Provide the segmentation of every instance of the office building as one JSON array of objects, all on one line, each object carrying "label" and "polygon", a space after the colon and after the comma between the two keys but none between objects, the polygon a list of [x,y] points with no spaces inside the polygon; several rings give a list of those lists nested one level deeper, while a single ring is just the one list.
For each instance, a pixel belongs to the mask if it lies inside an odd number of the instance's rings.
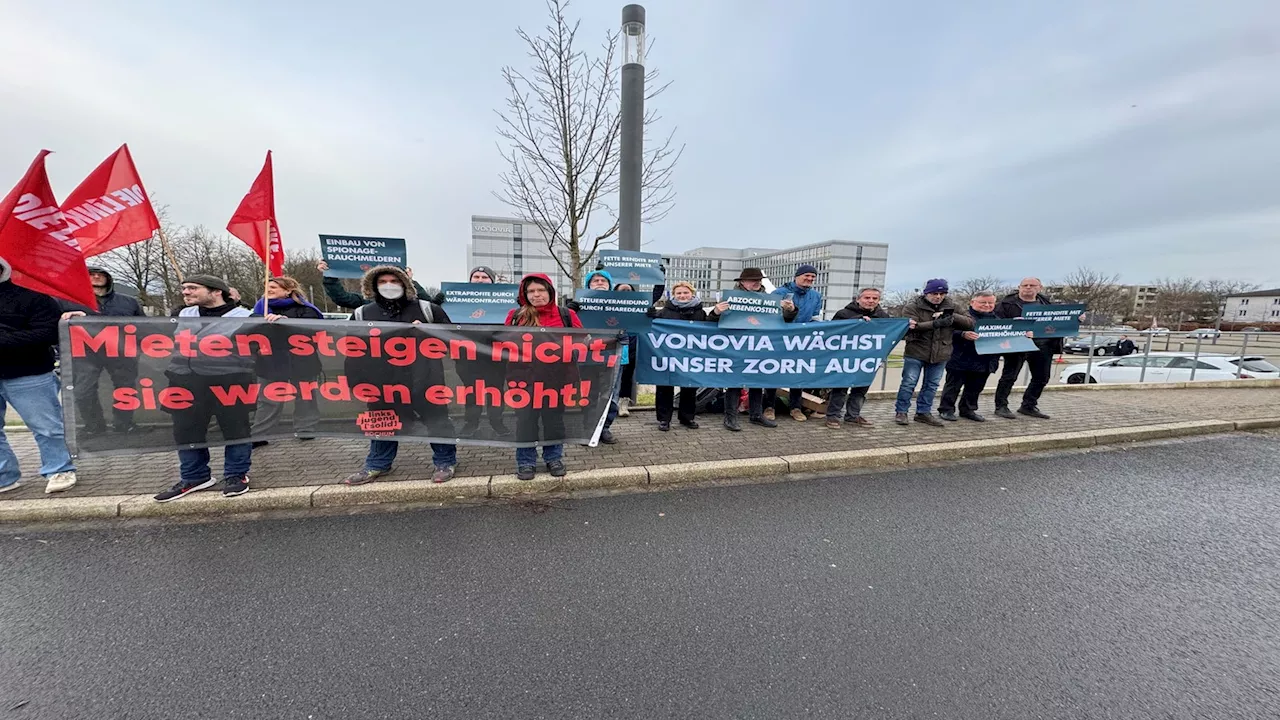
[{"label": "office building", "polygon": [[1223,321],[1231,323],[1280,323],[1280,288],[1269,289],[1235,294],[1227,297],[1224,304]]},{"label": "office building", "polygon": [[560,296],[568,296],[572,289],[571,282],[552,255],[540,230],[532,223],[512,218],[472,215],[471,220],[471,240],[467,246],[467,267],[459,274],[460,280],[465,281],[464,276],[471,268],[482,265],[493,268],[499,275],[498,282],[516,283],[525,275],[531,273],[542,273],[551,277]]}]

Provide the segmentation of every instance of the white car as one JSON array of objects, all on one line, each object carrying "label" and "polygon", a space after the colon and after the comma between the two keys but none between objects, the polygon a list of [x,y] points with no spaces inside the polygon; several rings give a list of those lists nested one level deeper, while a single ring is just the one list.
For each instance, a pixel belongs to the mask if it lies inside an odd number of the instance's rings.
[{"label": "white car", "polygon": [[[1134,383],[1143,382],[1192,382],[1192,369],[1195,369],[1194,381],[1234,380],[1239,372],[1239,379],[1280,379],[1280,369],[1261,356],[1236,356],[1201,354],[1197,359],[1194,353],[1180,352],[1153,352],[1148,356],[1136,354],[1094,363],[1091,369],[1088,364],[1075,364],[1064,369],[1060,376],[1061,382],[1067,384],[1102,383]],[[1144,375],[1143,371],[1144,361],[1146,366]]]},{"label": "white car", "polygon": [[1209,339],[1220,337],[1221,333],[1217,330],[1212,328],[1199,328],[1187,334],[1186,337],[1192,339],[1202,338]]}]

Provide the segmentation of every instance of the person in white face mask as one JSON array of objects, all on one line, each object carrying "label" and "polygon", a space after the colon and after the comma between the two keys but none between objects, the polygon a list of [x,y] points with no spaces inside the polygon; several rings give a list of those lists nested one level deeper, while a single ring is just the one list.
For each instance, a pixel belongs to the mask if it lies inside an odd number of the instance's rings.
[{"label": "person in white face mask", "polygon": [[[445,408],[425,402],[426,386],[444,383],[444,366],[440,360],[420,360],[410,366],[396,369],[382,361],[352,358],[347,361],[347,374],[352,385],[360,382],[385,383],[403,383],[413,389],[411,404],[369,403],[369,410],[396,410],[406,431],[416,421],[425,427],[425,433],[434,438],[452,438],[457,436]],[[421,299],[406,272],[394,266],[381,266],[371,269],[365,276],[362,286],[365,297],[372,301],[354,310],[351,320],[419,324],[450,324],[451,320],[440,305]],[[373,440],[363,468],[347,477],[343,482],[349,485],[366,484],[391,472],[398,450],[398,443],[393,440]],[[446,482],[454,477],[457,461],[455,444],[432,442],[433,482]],[[383,332],[384,342],[391,334]]]}]

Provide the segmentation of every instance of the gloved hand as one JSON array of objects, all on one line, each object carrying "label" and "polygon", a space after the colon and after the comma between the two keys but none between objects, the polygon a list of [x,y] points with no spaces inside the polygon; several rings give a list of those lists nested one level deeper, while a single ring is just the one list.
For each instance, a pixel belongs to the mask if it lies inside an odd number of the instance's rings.
[{"label": "gloved hand", "polygon": [[580,305],[577,300],[570,299],[565,302],[565,307],[575,312],[581,311]]},{"label": "gloved hand", "polygon": [[935,329],[943,329],[952,327],[954,323],[954,315],[945,315],[933,321],[933,325]]}]

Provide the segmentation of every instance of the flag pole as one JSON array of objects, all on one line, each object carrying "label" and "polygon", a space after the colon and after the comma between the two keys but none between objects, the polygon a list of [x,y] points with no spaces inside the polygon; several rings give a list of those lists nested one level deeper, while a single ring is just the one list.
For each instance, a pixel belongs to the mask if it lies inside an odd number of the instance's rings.
[{"label": "flag pole", "polygon": [[262,296],[264,305],[264,316],[267,310],[269,284],[271,279],[270,263],[271,255],[271,244],[270,240],[271,226],[271,220],[267,218],[266,223],[265,252],[264,263],[264,291]]},{"label": "flag pole", "polygon": [[178,280],[181,283],[183,279],[183,275],[176,258],[167,239],[167,235],[162,227],[156,228],[161,242],[163,252],[176,274]]}]

